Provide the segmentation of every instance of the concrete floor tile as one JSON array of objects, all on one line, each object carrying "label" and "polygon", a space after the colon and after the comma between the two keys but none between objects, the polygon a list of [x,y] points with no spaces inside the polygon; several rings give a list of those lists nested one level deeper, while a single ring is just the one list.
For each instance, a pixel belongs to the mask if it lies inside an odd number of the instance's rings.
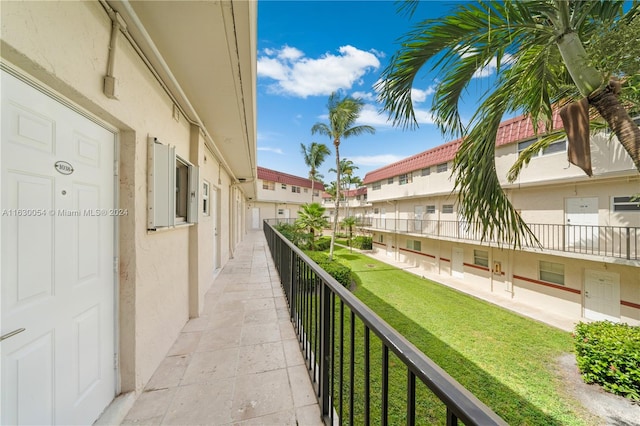
[{"label": "concrete floor tile", "polygon": [[215,306],[215,311],[240,311],[244,310],[246,302],[245,300],[230,300],[226,301],[219,301]]},{"label": "concrete floor tile", "polygon": [[304,358],[301,351],[300,345],[297,339],[287,339],[282,341],[284,353],[286,361],[288,367],[295,366],[304,364]]},{"label": "concrete floor tile", "polygon": [[164,419],[163,424],[170,425],[217,425],[229,423],[233,420],[231,417],[231,410],[234,388],[234,383],[233,379],[216,381],[215,383],[195,384],[179,387]]},{"label": "concrete floor tile", "polygon": [[270,309],[275,309],[275,305],[274,300],[272,296],[269,297],[251,300],[247,300],[244,306],[245,312],[249,312],[257,310]]},{"label": "concrete floor tile", "polygon": [[194,351],[198,344],[200,340],[202,332],[182,332],[172,346],[168,352],[167,356],[172,356],[188,354]]},{"label": "concrete floor tile", "polygon": [[238,375],[259,373],[272,370],[282,369],[286,362],[283,348],[281,342],[275,342],[249,346],[243,346],[239,348],[238,361]]},{"label": "concrete floor tile", "polygon": [[196,352],[200,352],[213,351],[222,349],[231,348],[239,346],[241,337],[242,327],[229,327],[227,328],[223,328],[209,329],[202,332],[202,336],[199,344],[196,349]]},{"label": "concrete floor tile", "polygon": [[244,309],[234,311],[220,311],[216,310],[210,313],[210,317],[208,325],[208,329],[225,329],[231,327],[238,327],[242,325],[244,321]]},{"label": "concrete floor tile", "polygon": [[299,424],[299,425],[304,426],[304,423],[296,423],[296,414],[294,410],[287,410],[276,413],[254,418],[240,422],[234,423],[234,425],[259,425],[263,426],[270,425],[295,426]]},{"label": "concrete floor tile", "polygon": [[204,314],[199,317],[190,319],[185,325],[182,332],[188,332],[201,331],[207,328],[209,320],[209,316],[206,314]]},{"label": "concrete floor tile", "polygon": [[244,324],[257,324],[276,323],[279,321],[277,313],[274,309],[267,309],[263,310],[258,310],[250,312],[246,312],[244,318]]},{"label": "concrete floor tile", "polygon": [[191,359],[192,354],[188,354],[184,355],[181,355],[166,357],[158,367],[148,383],[145,389],[150,390],[168,388],[178,386],[183,377]]},{"label": "concrete floor tile", "polygon": [[293,396],[293,398],[295,407],[300,407],[316,403],[317,400],[313,386],[311,383],[309,372],[306,365],[301,365],[295,366],[287,368]]},{"label": "concrete floor tile", "polygon": [[237,371],[239,356],[239,352],[238,348],[231,348],[214,351],[202,352],[198,352],[192,355],[192,359],[187,368],[181,383],[183,385],[206,382],[211,382],[235,376]]},{"label": "concrete floor tile", "polygon": [[293,327],[293,324],[289,321],[283,321],[279,322],[279,327],[281,335],[281,338],[284,340],[293,339],[297,339],[297,336]]},{"label": "concrete floor tile", "polygon": [[281,369],[262,373],[240,376],[236,377],[235,390],[232,407],[232,416],[234,421],[241,421],[263,416],[291,409],[293,408],[293,402],[287,372],[285,369]]},{"label": "concrete floor tile", "polygon": [[127,414],[124,420],[125,424],[149,424],[153,422],[158,425],[166,413],[168,407],[173,399],[177,388],[164,389],[145,391],[140,395],[131,409]]},{"label": "concrete floor tile", "polygon": [[324,424],[320,411],[318,404],[295,408],[297,409],[295,411],[296,415],[296,420],[298,425],[313,426],[324,426]]},{"label": "concrete floor tile", "polygon": [[281,341],[280,330],[278,323],[269,323],[271,324],[253,325],[245,325],[242,329],[242,334],[240,342],[241,346],[245,346]]}]

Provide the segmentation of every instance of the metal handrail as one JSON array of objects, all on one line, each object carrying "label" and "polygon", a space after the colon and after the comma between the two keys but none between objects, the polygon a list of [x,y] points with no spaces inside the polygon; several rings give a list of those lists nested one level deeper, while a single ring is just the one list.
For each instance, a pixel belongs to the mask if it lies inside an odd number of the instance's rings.
[{"label": "metal handrail", "polygon": [[[536,238],[539,245],[523,241],[523,248],[542,249],[565,252],[611,257],[632,260],[640,260],[640,227],[620,226],[575,225],[555,224],[541,224],[531,223],[527,225]],[[423,235],[427,237],[445,238],[497,244],[502,244],[497,239],[490,236],[483,236],[472,223],[460,221],[405,219],[366,218],[360,226],[370,230],[381,230],[396,233]]]},{"label": "metal handrail", "polygon": [[[368,381],[369,331],[379,338],[383,348],[383,369],[388,367],[388,351],[392,351],[407,368],[407,425],[415,424],[415,386],[416,378],[426,385],[447,407],[447,424],[455,425],[459,420],[468,425],[506,425],[507,423],[358,299],[269,224],[264,221],[264,232],[288,302],[291,319],[294,323],[317,395],[325,422],[333,425],[335,416],[341,417],[343,411],[342,400],[342,376],[340,376],[340,394],[338,411],[334,405],[335,362],[339,361],[341,375],[344,359],[335,360],[336,344],[335,334],[336,322],[336,302],[350,310],[352,319],[358,318],[365,325],[365,376]],[[354,392],[353,371],[354,353],[353,326],[351,326],[351,369],[349,423],[353,423],[353,398]],[[386,424],[388,389],[384,378],[388,372],[383,371],[382,402],[382,423]],[[370,405],[368,382],[364,390],[365,399],[365,423],[368,423]],[[307,296],[309,287],[320,298],[315,303]],[[342,359],[343,337],[340,333],[340,357]],[[344,316],[341,309],[340,330],[342,334]]]}]

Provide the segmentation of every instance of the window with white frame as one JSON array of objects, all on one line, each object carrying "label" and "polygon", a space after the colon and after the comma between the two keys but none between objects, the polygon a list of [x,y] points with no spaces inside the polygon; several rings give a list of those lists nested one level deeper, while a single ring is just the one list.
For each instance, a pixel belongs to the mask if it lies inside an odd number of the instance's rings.
[{"label": "window with white frame", "polygon": [[[567,140],[566,139],[558,141],[552,143],[544,149],[540,151],[532,157],[534,158],[546,155],[567,151]],[[538,140],[532,139],[523,142],[519,142],[517,148],[519,154]]]},{"label": "window with white frame", "polygon": [[474,250],[474,265],[482,266],[483,267],[487,267],[489,266],[489,262],[488,251],[484,250]]},{"label": "window with white frame", "polygon": [[380,190],[381,188],[381,183],[379,180],[378,182],[374,182],[372,185],[372,190]]},{"label": "window with white frame", "polygon": [[298,186],[293,186],[292,184],[291,188],[291,192],[294,193],[299,193],[301,192],[301,188]]},{"label": "window with white frame", "polygon": [[387,184],[393,184],[394,182],[394,177],[389,178],[387,180]]},{"label": "window with white frame", "polygon": [[281,185],[281,189],[285,189],[285,190],[287,189],[287,185],[283,183]]},{"label": "window with white frame", "polygon": [[314,188],[313,192],[313,196],[319,196],[320,192],[319,194],[319,190],[315,190]]},{"label": "window with white frame", "polygon": [[379,208],[375,208],[373,209],[374,213],[375,214],[379,214]]},{"label": "window with white frame", "polygon": [[421,241],[415,240],[407,240],[406,243],[406,248],[415,251],[421,251]]},{"label": "window with white frame", "polygon": [[441,163],[436,166],[436,170],[438,174],[439,173],[446,172],[448,169],[448,164],[446,163]]},{"label": "window with white frame", "polygon": [[380,243],[384,243],[384,234],[379,234],[378,242]]},{"label": "window with white frame", "polygon": [[412,182],[412,174],[410,173],[406,173],[408,174],[403,174],[399,175],[399,185],[404,185]]},{"label": "window with white frame", "polygon": [[263,183],[262,188],[265,190],[275,190],[275,182],[271,181],[263,181]]},{"label": "window with white frame", "polygon": [[435,205],[426,205],[426,213],[429,214],[434,214],[436,211]]},{"label": "window with white frame", "polygon": [[284,209],[278,209],[278,215],[284,215]]},{"label": "window with white frame", "polygon": [[204,216],[209,216],[209,211],[210,207],[209,205],[209,201],[210,183],[205,180],[204,182],[203,180],[202,193],[202,200],[203,204],[202,208],[202,212]]},{"label": "window with white frame", "polygon": [[636,197],[613,197],[613,212],[640,212],[640,198]]},{"label": "window with white frame", "polygon": [[304,193],[308,193],[308,188],[303,188]]},{"label": "window with white frame", "polygon": [[183,223],[196,223],[198,216],[198,199],[199,185],[198,168],[182,158],[175,154],[175,147],[162,144],[157,138],[149,137],[148,142],[149,167],[148,171],[148,208],[147,229],[152,230],[174,226]]},{"label": "window with white frame", "polygon": [[453,204],[446,204],[442,206],[442,213],[445,214],[452,214],[454,211]]},{"label": "window with white frame", "polygon": [[426,167],[421,170],[421,176],[427,176],[431,174],[431,167]]},{"label": "window with white frame", "polygon": [[563,264],[546,261],[539,261],[539,279],[544,281],[561,285],[565,284],[564,266]]}]

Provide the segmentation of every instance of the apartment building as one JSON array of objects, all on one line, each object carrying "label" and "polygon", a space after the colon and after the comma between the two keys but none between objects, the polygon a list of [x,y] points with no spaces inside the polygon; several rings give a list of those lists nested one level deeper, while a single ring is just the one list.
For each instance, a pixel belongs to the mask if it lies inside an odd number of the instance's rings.
[{"label": "apartment building", "polygon": [[1,12],[2,143],[1,147],[2,223],[2,332],[2,424],[92,424],[118,394],[139,395],[187,322],[202,313],[204,295],[245,234],[247,201],[256,197],[256,2],[138,2],[104,0],[75,2],[2,2]]},{"label": "apartment building", "polygon": [[[354,217],[360,221],[372,217],[373,211],[372,205],[368,200],[366,185],[359,188],[341,191],[341,200],[339,204],[339,213],[338,220],[341,221],[347,217]],[[333,221],[335,205],[335,198],[330,194],[325,191],[322,195],[322,204],[327,210],[329,216],[329,220]]]},{"label": "apartment building", "polygon": [[[589,177],[567,160],[567,144],[565,140],[550,145],[524,168],[516,182],[508,183],[506,174],[520,152],[535,140],[531,121],[522,116],[503,122],[498,133],[495,155],[496,170],[506,193],[540,243],[515,249],[497,241],[481,240],[480,236],[471,231],[465,219],[457,213],[457,195],[452,193],[455,178],[451,175],[452,162],[461,140],[452,141],[368,173],[364,179],[373,208],[373,216],[368,229],[373,233],[374,249],[377,254],[418,267],[431,274],[457,278],[484,290],[574,319],[609,320],[640,324],[640,204],[632,197],[640,192],[640,176],[628,154],[611,134],[600,134],[591,137],[593,176]],[[553,126],[562,125],[557,117]]]},{"label": "apartment building", "polygon": [[257,171],[257,198],[249,203],[248,208],[250,212],[250,222],[246,225],[251,229],[262,229],[262,220],[267,219],[295,220],[298,216],[298,211],[301,205],[313,202],[322,203],[321,194],[325,191],[322,183],[258,166]]}]

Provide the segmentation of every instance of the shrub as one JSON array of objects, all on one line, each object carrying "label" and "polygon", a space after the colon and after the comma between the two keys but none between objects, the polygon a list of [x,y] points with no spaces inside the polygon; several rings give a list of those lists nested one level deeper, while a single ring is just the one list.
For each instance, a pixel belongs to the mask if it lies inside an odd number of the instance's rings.
[{"label": "shrub", "polygon": [[331,237],[327,236],[323,236],[318,239],[315,244],[315,249],[318,251],[324,251],[330,248]]},{"label": "shrub", "polygon": [[330,262],[328,255],[322,252],[306,251],[305,253],[315,262],[330,275],[345,287],[349,287],[351,283],[351,269],[348,267],[334,260]]},{"label": "shrub", "polygon": [[636,327],[625,324],[619,324],[606,321],[588,323],[580,323],[576,325],[574,336],[577,364],[584,380],[588,383],[598,383],[606,390],[612,393],[622,395],[633,400],[640,400],[640,327]]},{"label": "shrub", "polygon": [[372,237],[362,236],[356,236],[352,241],[352,246],[359,249],[366,250],[371,250],[372,248]]}]

